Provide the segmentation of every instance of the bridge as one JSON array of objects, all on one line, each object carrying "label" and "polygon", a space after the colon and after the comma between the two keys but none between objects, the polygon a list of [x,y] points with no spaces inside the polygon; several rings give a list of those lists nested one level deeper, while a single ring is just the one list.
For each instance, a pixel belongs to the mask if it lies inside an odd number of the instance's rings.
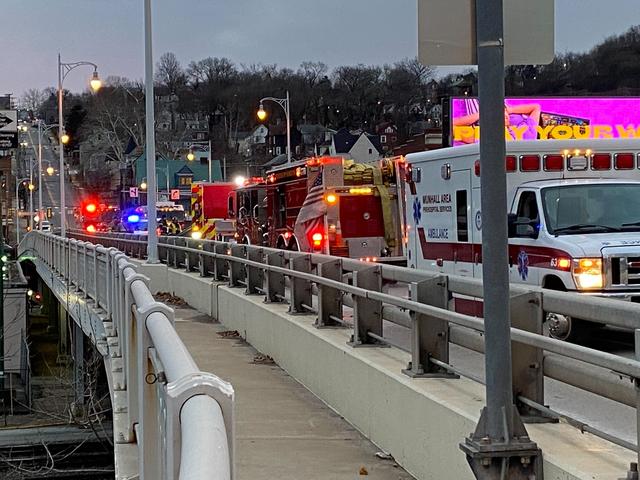
[{"label": "bridge", "polygon": [[[78,333],[85,335],[103,356],[112,400],[117,478],[283,478],[352,478],[367,475],[378,478],[459,479],[488,478],[604,479],[637,478],[637,429],[612,429],[604,422],[584,422],[578,406],[591,398],[598,418],[613,410],[626,428],[638,422],[640,363],[636,359],[546,337],[543,333],[543,311],[569,315],[579,312],[582,319],[636,332],[636,352],[640,341],[640,305],[514,285],[511,290],[514,399],[525,425],[521,427],[524,448],[515,453],[461,451],[473,438],[484,402],[482,354],[485,348],[482,319],[458,313],[454,309],[456,298],[482,298],[482,284],[477,280],[327,256],[181,238],[162,237],[158,248],[162,264],[145,263],[146,239],[138,235],[106,234],[95,236],[72,231],[67,239],[48,233],[30,232],[20,245],[20,256],[30,258],[40,276],[75,322]],[[260,434],[271,434],[296,415],[257,400],[244,410],[236,408],[249,400],[235,395],[233,385],[246,384],[247,371],[240,371],[229,384],[231,361],[241,355],[220,338],[235,337],[240,348],[255,348],[255,362],[273,362],[344,419],[331,419],[309,394],[297,413],[311,424],[320,416],[332,432],[310,448],[303,435],[286,434],[286,448],[262,456],[237,434],[246,435],[256,418],[273,415]],[[153,299],[156,292],[170,292],[221,325],[176,320],[174,310]],[[348,438],[337,451],[322,444],[349,431]],[[269,462],[290,462],[290,477],[269,468]],[[349,465],[362,459],[361,470],[331,470],[332,465]],[[555,407],[557,397],[571,399],[573,411]],[[394,464],[373,463],[374,452]],[[510,475],[515,463],[522,476]],[[274,383],[283,379],[259,374]],[[375,469],[364,465],[368,454]],[[248,468],[252,461],[266,470]],[[251,418],[250,409],[265,412]],[[207,365],[209,372],[200,371],[197,364]],[[253,432],[251,446],[261,438]],[[354,428],[372,444],[351,432]],[[315,476],[304,469],[312,465]]]}]

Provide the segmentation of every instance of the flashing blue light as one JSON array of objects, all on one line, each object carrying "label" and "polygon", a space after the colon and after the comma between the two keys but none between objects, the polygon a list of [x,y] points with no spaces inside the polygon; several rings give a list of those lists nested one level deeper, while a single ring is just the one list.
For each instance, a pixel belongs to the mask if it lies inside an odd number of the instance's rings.
[{"label": "flashing blue light", "polygon": [[130,223],[138,223],[140,220],[140,216],[136,214],[132,214],[127,217],[127,222]]}]

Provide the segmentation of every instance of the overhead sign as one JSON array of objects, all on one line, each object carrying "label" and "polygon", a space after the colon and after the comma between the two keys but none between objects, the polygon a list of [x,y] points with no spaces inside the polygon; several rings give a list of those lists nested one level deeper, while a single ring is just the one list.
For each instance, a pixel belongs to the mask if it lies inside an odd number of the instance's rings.
[{"label": "overhead sign", "polygon": [[[418,58],[424,65],[477,65],[475,0],[418,0]],[[554,0],[505,0],[503,4],[504,22],[504,56],[506,65],[529,64],[548,64],[554,59]]]},{"label": "overhead sign", "polygon": [[138,187],[131,187],[130,186],[129,191],[130,198],[138,198],[139,194]]},{"label": "overhead sign", "polygon": [[[640,138],[640,97],[549,97],[547,98],[505,98],[505,140],[510,141],[535,140],[599,139],[608,138]],[[478,142],[481,134],[478,120],[480,113],[477,98],[451,98],[450,112],[450,145],[455,146]]]},{"label": "overhead sign", "polygon": [[16,148],[18,147],[18,133],[17,110],[0,110],[0,150]]},{"label": "overhead sign", "polygon": [[170,192],[170,200],[179,200],[180,198],[180,190],[178,189],[171,189]]}]

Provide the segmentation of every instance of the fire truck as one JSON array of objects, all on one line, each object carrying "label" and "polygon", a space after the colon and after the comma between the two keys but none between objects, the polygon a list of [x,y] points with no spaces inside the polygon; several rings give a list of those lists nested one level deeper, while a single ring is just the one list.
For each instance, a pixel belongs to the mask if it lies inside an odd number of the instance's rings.
[{"label": "fire truck", "polygon": [[235,184],[221,182],[217,183],[197,182],[191,185],[191,196],[190,213],[192,221],[191,230],[191,236],[195,239],[208,239],[227,240],[234,237],[235,231],[235,222],[232,217],[235,210],[235,197],[232,192],[237,188]]},{"label": "fire truck", "polygon": [[[505,165],[507,178],[510,281],[552,289],[640,302],[640,211],[637,206],[640,195],[640,140],[624,139],[601,139],[597,140],[535,140],[523,142],[507,142]],[[475,144],[407,155],[408,203],[411,207],[408,236],[408,265],[413,268],[434,270],[449,274],[482,278],[482,227],[479,146]],[[578,331],[569,317],[548,313],[545,318],[552,336],[563,339]],[[481,316],[481,304],[473,299],[456,298],[456,310]]]},{"label": "fire truck", "polygon": [[401,261],[404,255],[405,209],[403,186],[404,159],[400,157],[386,159],[374,164],[361,164],[341,157],[321,156],[286,164],[268,171],[265,178],[249,179],[244,186],[236,190],[237,240],[242,243],[268,246],[285,249],[329,254],[346,257],[367,259],[371,261]]}]

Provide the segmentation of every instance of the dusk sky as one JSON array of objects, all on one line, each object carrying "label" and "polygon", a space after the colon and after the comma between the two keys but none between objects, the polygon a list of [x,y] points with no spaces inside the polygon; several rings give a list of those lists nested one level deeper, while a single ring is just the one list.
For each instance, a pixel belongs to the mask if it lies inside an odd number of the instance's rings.
[{"label": "dusk sky", "polygon": [[[183,65],[210,56],[227,56],[238,64],[271,63],[295,68],[304,60],[322,61],[331,66],[360,63],[381,65],[416,55],[416,0],[154,0],[154,55],[156,59],[164,52],[173,51]],[[2,0],[2,48],[0,55],[0,94],[11,93],[19,97],[27,88],[55,86],[57,77],[56,55],[60,51],[64,63],[85,60],[97,63],[102,78],[112,75],[143,79],[143,0]],[[585,51],[608,36],[619,33],[640,22],[640,2],[636,0],[614,0],[605,9],[601,0],[556,0],[556,52]],[[87,67],[74,70],[65,81],[64,87],[74,91],[83,90],[92,71]]]}]

